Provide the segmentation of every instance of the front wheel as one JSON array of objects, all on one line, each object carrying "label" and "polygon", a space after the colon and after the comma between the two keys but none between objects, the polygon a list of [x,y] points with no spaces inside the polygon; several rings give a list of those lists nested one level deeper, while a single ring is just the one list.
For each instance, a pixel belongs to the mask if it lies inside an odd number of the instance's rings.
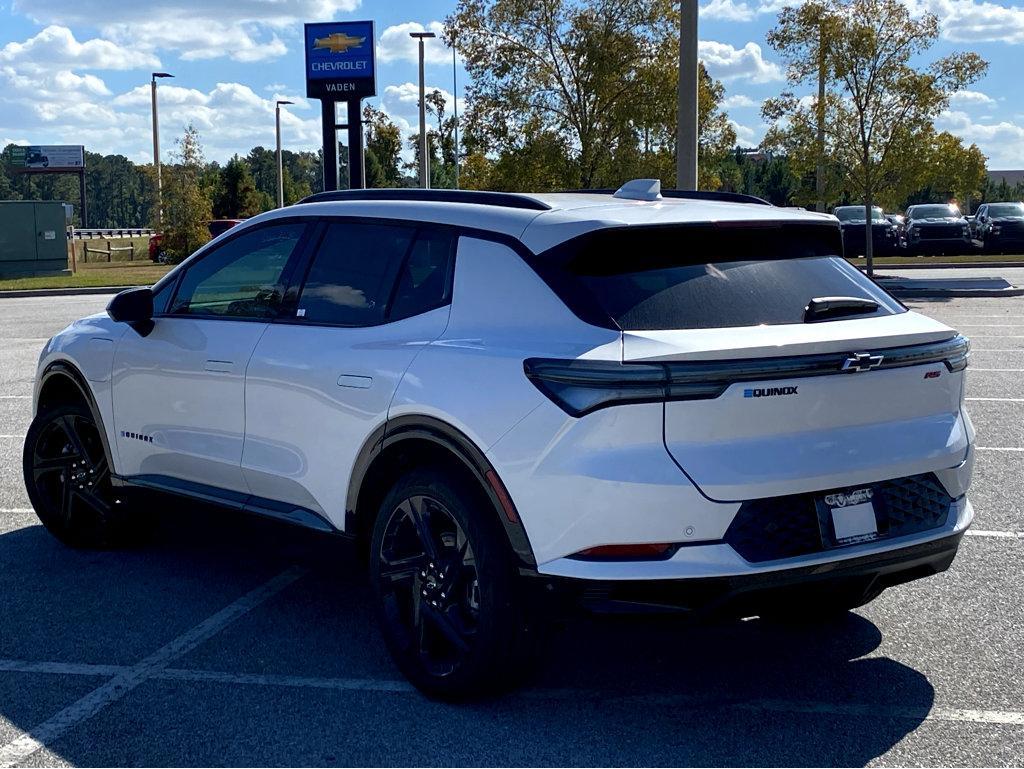
[{"label": "front wheel", "polygon": [[29,498],[40,520],[53,535],[69,546],[88,548],[105,548],[124,544],[140,531],[136,521],[129,519],[123,502],[115,493],[111,483],[111,469],[97,425],[89,409],[75,404],[44,411],[37,415],[27,431],[23,453],[23,474]]},{"label": "front wheel", "polygon": [[469,486],[441,471],[421,470],[409,473],[396,483],[379,510],[371,540],[370,569],[381,627],[390,653],[405,676],[425,694],[444,699],[461,699],[505,688],[522,661],[526,628],[523,602],[512,556],[486,500]]}]

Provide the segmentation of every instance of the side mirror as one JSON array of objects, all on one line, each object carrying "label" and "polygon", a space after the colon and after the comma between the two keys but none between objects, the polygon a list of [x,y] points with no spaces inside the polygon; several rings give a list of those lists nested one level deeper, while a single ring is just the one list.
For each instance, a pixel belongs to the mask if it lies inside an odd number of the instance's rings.
[{"label": "side mirror", "polygon": [[115,295],[108,304],[106,309],[109,317],[116,322],[127,322],[142,336],[147,336],[153,327],[152,319],[153,313],[153,293],[149,287],[142,287],[127,290]]},{"label": "side mirror", "polygon": [[106,308],[108,316],[116,322],[136,322],[150,320],[153,314],[153,295],[150,287],[142,287],[127,290],[119,293],[112,298]]}]

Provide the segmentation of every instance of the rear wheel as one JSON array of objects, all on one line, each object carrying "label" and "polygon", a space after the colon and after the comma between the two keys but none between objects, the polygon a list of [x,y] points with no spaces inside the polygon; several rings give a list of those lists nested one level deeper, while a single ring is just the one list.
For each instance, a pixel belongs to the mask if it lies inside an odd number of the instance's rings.
[{"label": "rear wheel", "polygon": [[23,453],[23,474],[29,498],[40,520],[48,530],[64,543],[74,547],[105,548],[125,544],[142,532],[138,522],[131,520],[111,484],[111,469],[97,425],[89,409],[78,405],[68,405],[45,411],[36,416],[27,433]]},{"label": "rear wheel", "polygon": [[482,509],[482,499],[470,487],[440,471],[421,470],[409,473],[397,482],[380,507],[371,540],[370,569],[382,631],[394,661],[411,682],[426,694],[445,699],[461,699],[503,688],[521,665],[525,626],[522,596],[512,558],[490,510]]}]

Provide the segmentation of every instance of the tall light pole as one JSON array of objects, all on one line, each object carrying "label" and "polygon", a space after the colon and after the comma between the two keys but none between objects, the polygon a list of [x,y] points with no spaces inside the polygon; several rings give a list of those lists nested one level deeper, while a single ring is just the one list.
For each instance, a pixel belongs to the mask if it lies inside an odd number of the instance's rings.
[{"label": "tall light pole", "polygon": [[680,18],[679,69],[678,96],[677,155],[677,190],[697,190],[698,110],[698,0],[681,0]]},{"label": "tall light pole", "polygon": [[458,132],[459,128],[457,100],[457,72],[456,47],[454,35],[452,41],[453,79],[453,97],[454,123],[454,185],[455,189],[459,189],[459,137]]},{"label": "tall light pole", "polygon": [[294,103],[286,100],[278,100],[275,105],[276,135],[276,153],[277,175],[277,208],[284,207],[283,177],[283,168],[281,142],[281,128],[280,124],[281,108],[282,105],[290,105]]},{"label": "tall light pole", "polygon": [[152,120],[153,136],[153,152],[156,177],[157,201],[157,228],[162,230],[162,186],[159,144],[158,108],[157,103],[157,79],[174,77],[173,75],[163,72],[153,72],[151,77]]},{"label": "tall light pole", "polygon": [[409,37],[417,38],[419,42],[419,109],[420,131],[420,162],[419,166],[420,186],[425,189],[430,189],[430,168],[427,141],[425,98],[424,55],[424,38],[435,38],[436,34],[432,32],[412,32]]}]

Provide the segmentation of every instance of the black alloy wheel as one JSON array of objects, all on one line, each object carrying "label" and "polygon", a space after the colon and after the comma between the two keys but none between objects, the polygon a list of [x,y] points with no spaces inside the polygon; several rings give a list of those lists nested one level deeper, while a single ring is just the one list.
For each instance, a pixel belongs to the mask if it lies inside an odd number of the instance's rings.
[{"label": "black alloy wheel", "polygon": [[65,406],[38,415],[29,428],[23,452],[23,469],[27,491],[36,513],[48,530],[64,543],[77,547],[108,547],[121,543],[127,530],[122,502],[115,494],[111,482],[111,470],[98,427],[88,409],[78,406]]},{"label": "black alloy wheel", "polygon": [[426,694],[445,699],[461,699],[503,687],[518,660],[517,651],[528,647],[520,639],[525,628],[519,590],[507,544],[501,540],[492,511],[481,509],[481,496],[441,473],[427,470],[411,473],[397,483],[381,507],[371,541],[370,568],[381,628],[390,651],[401,671]]}]

